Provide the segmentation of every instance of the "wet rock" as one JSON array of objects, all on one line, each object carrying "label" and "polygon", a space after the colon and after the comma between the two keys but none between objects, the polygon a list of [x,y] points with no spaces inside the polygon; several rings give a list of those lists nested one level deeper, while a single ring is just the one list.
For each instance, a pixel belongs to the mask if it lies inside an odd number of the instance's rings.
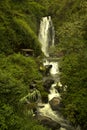
[{"label": "wet rock", "polygon": [[51,75],[50,74],[50,70],[52,67],[52,65],[48,65],[42,66],[42,64],[39,68],[39,71],[45,76]]},{"label": "wet rock", "polygon": [[45,75],[49,75],[50,74],[50,70],[52,67],[52,65],[46,65],[45,68]]},{"label": "wet rock", "polygon": [[55,121],[54,121],[50,118],[43,116],[38,115],[38,121],[43,125],[47,127],[52,129],[53,130],[60,130],[58,129],[62,126],[60,124]]},{"label": "wet rock", "polygon": [[48,103],[48,95],[46,94],[42,96],[42,102],[44,103]]},{"label": "wet rock", "polygon": [[55,81],[51,78],[46,78],[43,82],[44,89],[45,89],[48,93],[51,86],[54,82]]},{"label": "wet rock", "polygon": [[54,110],[58,110],[60,106],[60,99],[58,97],[54,97],[53,99],[49,101],[49,103],[52,109]]}]

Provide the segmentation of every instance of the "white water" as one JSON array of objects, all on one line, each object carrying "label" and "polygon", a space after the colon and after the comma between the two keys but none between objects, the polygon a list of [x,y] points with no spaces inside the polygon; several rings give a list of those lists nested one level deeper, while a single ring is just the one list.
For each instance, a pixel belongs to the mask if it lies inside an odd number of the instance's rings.
[{"label": "white water", "polygon": [[40,24],[39,38],[39,40],[41,43],[42,47],[42,51],[46,57],[49,57],[49,54],[48,51],[51,44],[53,47],[54,43],[54,35],[55,37],[54,29],[50,15],[49,17],[43,17]]},{"label": "white water", "polygon": [[52,61],[50,62],[46,59],[43,64],[44,66],[48,65],[52,65],[52,67],[50,71],[50,74],[53,75],[59,74],[58,63],[59,62],[54,62]]},{"label": "white water", "polygon": [[[49,57],[49,49],[47,49],[51,46],[54,46],[54,29],[50,15],[49,17],[43,17],[41,21],[39,35],[39,40],[41,43],[42,47],[42,51],[46,57]],[[50,87],[50,93],[48,95],[48,101],[52,100],[55,97],[57,97],[59,101],[59,104],[61,100],[61,96],[60,94],[55,88],[55,87],[58,81],[58,85],[61,86],[63,85],[59,82],[59,73],[58,62],[56,61],[51,61],[53,60],[50,61],[45,58],[43,62],[43,63],[44,66],[48,65],[52,65],[52,68],[51,68],[50,72],[51,78],[52,76],[54,80],[55,78],[55,83],[51,85],[53,86]],[[57,122],[61,124],[61,126],[67,126],[66,122],[65,124],[66,121],[55,111],[53,111],[49,103],[49,102],[46,104],[38,104],[38,106],[41,105],[39,106],[43,106],[42,107],[38,107],[38,112],[39,110],[40,115],[48,117]],[[66,130],[65,128],[61,127],[60,130]],[[51,34],[50,32],[51,29]],[[50,31],[49,29],[50,27]],[[51,35],[53,36],[50,36]]]},{"label": "white water", "polygon": [[[56,82],[59,82],[59,76],[60,72],[59,71],[58,62],[56,61],[52,61],[52,59],[51,57],[51,61],[50,61],[45,58],[43,62],[44,67],[45,66],[48,65],[52,65],[52,68],[50,70],[50,74]],[[58,84],[59,86],[59,83]]]},{"label": "white water", "polygon": [[52,119],[57,122],[60,122],[64,120],[59,116],[58,116],[56,112],[52,110],[49,103],[46,104],[42,104],[44,105],[44,107],[39,109],[40,115],[48,117]]},{"label": "white water", "polygon": [[52,84],[52,85],[50,89],[50,95],[49,93],[48,98],[49,102],[51,100],[55,97],[59,98],[60,101],[61,97],[57,90],[56,88],[55,90],[56,84]]}]

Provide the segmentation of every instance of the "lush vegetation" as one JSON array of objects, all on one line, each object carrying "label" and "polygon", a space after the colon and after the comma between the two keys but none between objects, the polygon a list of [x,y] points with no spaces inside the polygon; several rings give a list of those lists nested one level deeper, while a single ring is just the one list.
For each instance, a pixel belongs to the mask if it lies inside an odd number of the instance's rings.
[{"label": "lush vegetation", "polygon": [[[30,57],[25,58],[27,57],[20,55],[22,54],[14,54],[7,57],[5,55],[1,54],[0,57],[0,94],[0,126],[1,130],[11,130],[15,129],[18,130],[27,129],[25,130],[32,129],[30,130],[36,129],[42,129],[44,130],[44,128],[37,124],[35,120],[34,122],[31,116],[33,114],[29,114],[29,110],[35,106],[33,103],[32,107],[28,106],[26,102],[22,103],[21,102],[20,100],[29,93],[29,87],[32,80],[38,80],[42,79],[42,77],[40,73],[38,72],[38,68],[36,64],[34,59]],[[23,122],[25,123],[22,123]],[[37,125],[37,128],[36,127]]]},{"label": "lush vegetation", "polygon": [[21,2],[18,0],[19,1],[11,0],[1,0],[0,3],[0,52],[4,52],[10,54],[14,51],[17,52],[22,48],[30,48],[35,50],[35,55],[37,55],[38,56],[41,52],[40,48],[40,44],[37,38],[37,31],[39,27],[39,19],[43,16],[43,12],[45,12],[45,11],[44,7],[37,3],[32,0],[33,1],[24,0],[26,1],[22,0]]},{"label": "lush vegetation", "polygon": [[[61,80],[62,84],[68,86],[67,91],[63,96],[65,96],[63,102],[65,106],[63,110],[63,115],[67,118],[75,125],[80,124],[82,130],[87,128],[87,102],[86,104],[87,98],[87,93],[86,95],[87,89],[87,21],[87,1],[85,0],[39,0],[0,0],[0,129],[3,130],[15,130],[13,129],[20,130],[44,130],[47,128],[44,128],[35,121],[28,112],[31,107],[26,104],[20,104],[20,99],[26,96],[29,92],[29,85],[33,80],[37,80],[38,88],[41,92],[44,98],[46,94],[39,80],[41,80],[42,76],[38,70],[38,66],[36,60],[35,60],[37,56],[41,55],[40,43],[39,43],[37,35],[38,35],[39,25],[41,17],[47,15],[51,15],[55,28],[55,37],[56,49],[54,49],[56,57],[62,55],[60,63],[61,76]],[[20,54],[20,50],[24,48],[28,48],[34,50],[34,57],[26,57]],[[36,106],[33,103],[32,107]]]},{"label": "lush vegetation", "polygon": [[49,6],[48,12],[49,12],[53,19],[56,31],[56,42],[55,40],[57,50],[55,51],[56,55],[60,56],[62,55],[61,61],[60,61],[61,81],[63,85],[67,85],[68,86],[67,91],[67,93],[65,93],[65,98],[63,98],[63,101],[65,105],[65,107],[63,110],[63,114],[74,124],[80,124],[82,128],[82,130],[85,129],[87,129],[87,105],[86,100],[87,102],[87,93],[86,95],[87,89],[87,21],[87,1],[85,0],[84,1],[80,0],[65,0],[59,1],[61,0],[55,0],[53,1],[51,0],[51,4]]},{"label": "lush vegetation", "polygon": [[[25,102],[26,103],[21,103],[21,99],[26,96],[30,92],[30,88],[29,87],[31,83],[33,80],[38,81],[37,86],[39,90],[43,90],[39,81],[42,80],[42,76],[39,72],[38,69],[39,69],[35,60],[35,57],[39,56],[41,53],[41,49],[40,44],[37,37],[39,25],[40,18],[43,16],[43,12],[45,12],[45,8],[41,5],[33,0],[32,1],[26,0],[20,0],[22,1],[16,0],[1,0],[0,3],[0,98],[0,130],[47,130],[41,126],[38,122],[33,119],[32,115],[32,111],[29,111],[37,106],[33,103],[29,105]],[[21,54],[21,49],[32,49],[34,53],[34,57],[26,57]]]}]

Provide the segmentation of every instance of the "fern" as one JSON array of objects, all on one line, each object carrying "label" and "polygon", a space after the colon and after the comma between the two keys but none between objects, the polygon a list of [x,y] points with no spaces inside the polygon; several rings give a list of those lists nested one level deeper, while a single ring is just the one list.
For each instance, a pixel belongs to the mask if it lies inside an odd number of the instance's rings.
[{"label": "fern", "polygon": [[41,95],[39,91],[37,89],[33,90],[33,91],[28,93],[28,95],[27,95],[20,100],[21,103],[28,103],[37,102],[41,99]]}]

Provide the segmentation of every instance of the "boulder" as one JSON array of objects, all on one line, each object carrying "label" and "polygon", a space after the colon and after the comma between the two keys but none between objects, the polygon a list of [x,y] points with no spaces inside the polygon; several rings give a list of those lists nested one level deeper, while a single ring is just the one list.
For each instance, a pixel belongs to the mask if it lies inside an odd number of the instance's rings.
[{"label": "boulder", "polygon": [[49,92],[49,90],[51,86],[54,82],[55,81],[51,78],[50,77],[46,78],[43,82],[43,86],[46,91]]},{"label": "boulder", "polygon": [[59,110],[61,103],[60,104],[60,99],[58,97],[54,97],[53,99],[49,101],[49,103],[52,109],[55,110]]},{"label": "boulder", "polygon": [[37,118],[39,122],[43,125],[48,128],[51,128],[52,130],[56,130],[60,128],[61,126],[59,123],[51,119],[51,118],[39,115],[38,116]]},{"label": "boulder", "polygon": [[45,65],[45,75],[49,75],[50,74],[50,70],[52,67],[52,65]]}]

